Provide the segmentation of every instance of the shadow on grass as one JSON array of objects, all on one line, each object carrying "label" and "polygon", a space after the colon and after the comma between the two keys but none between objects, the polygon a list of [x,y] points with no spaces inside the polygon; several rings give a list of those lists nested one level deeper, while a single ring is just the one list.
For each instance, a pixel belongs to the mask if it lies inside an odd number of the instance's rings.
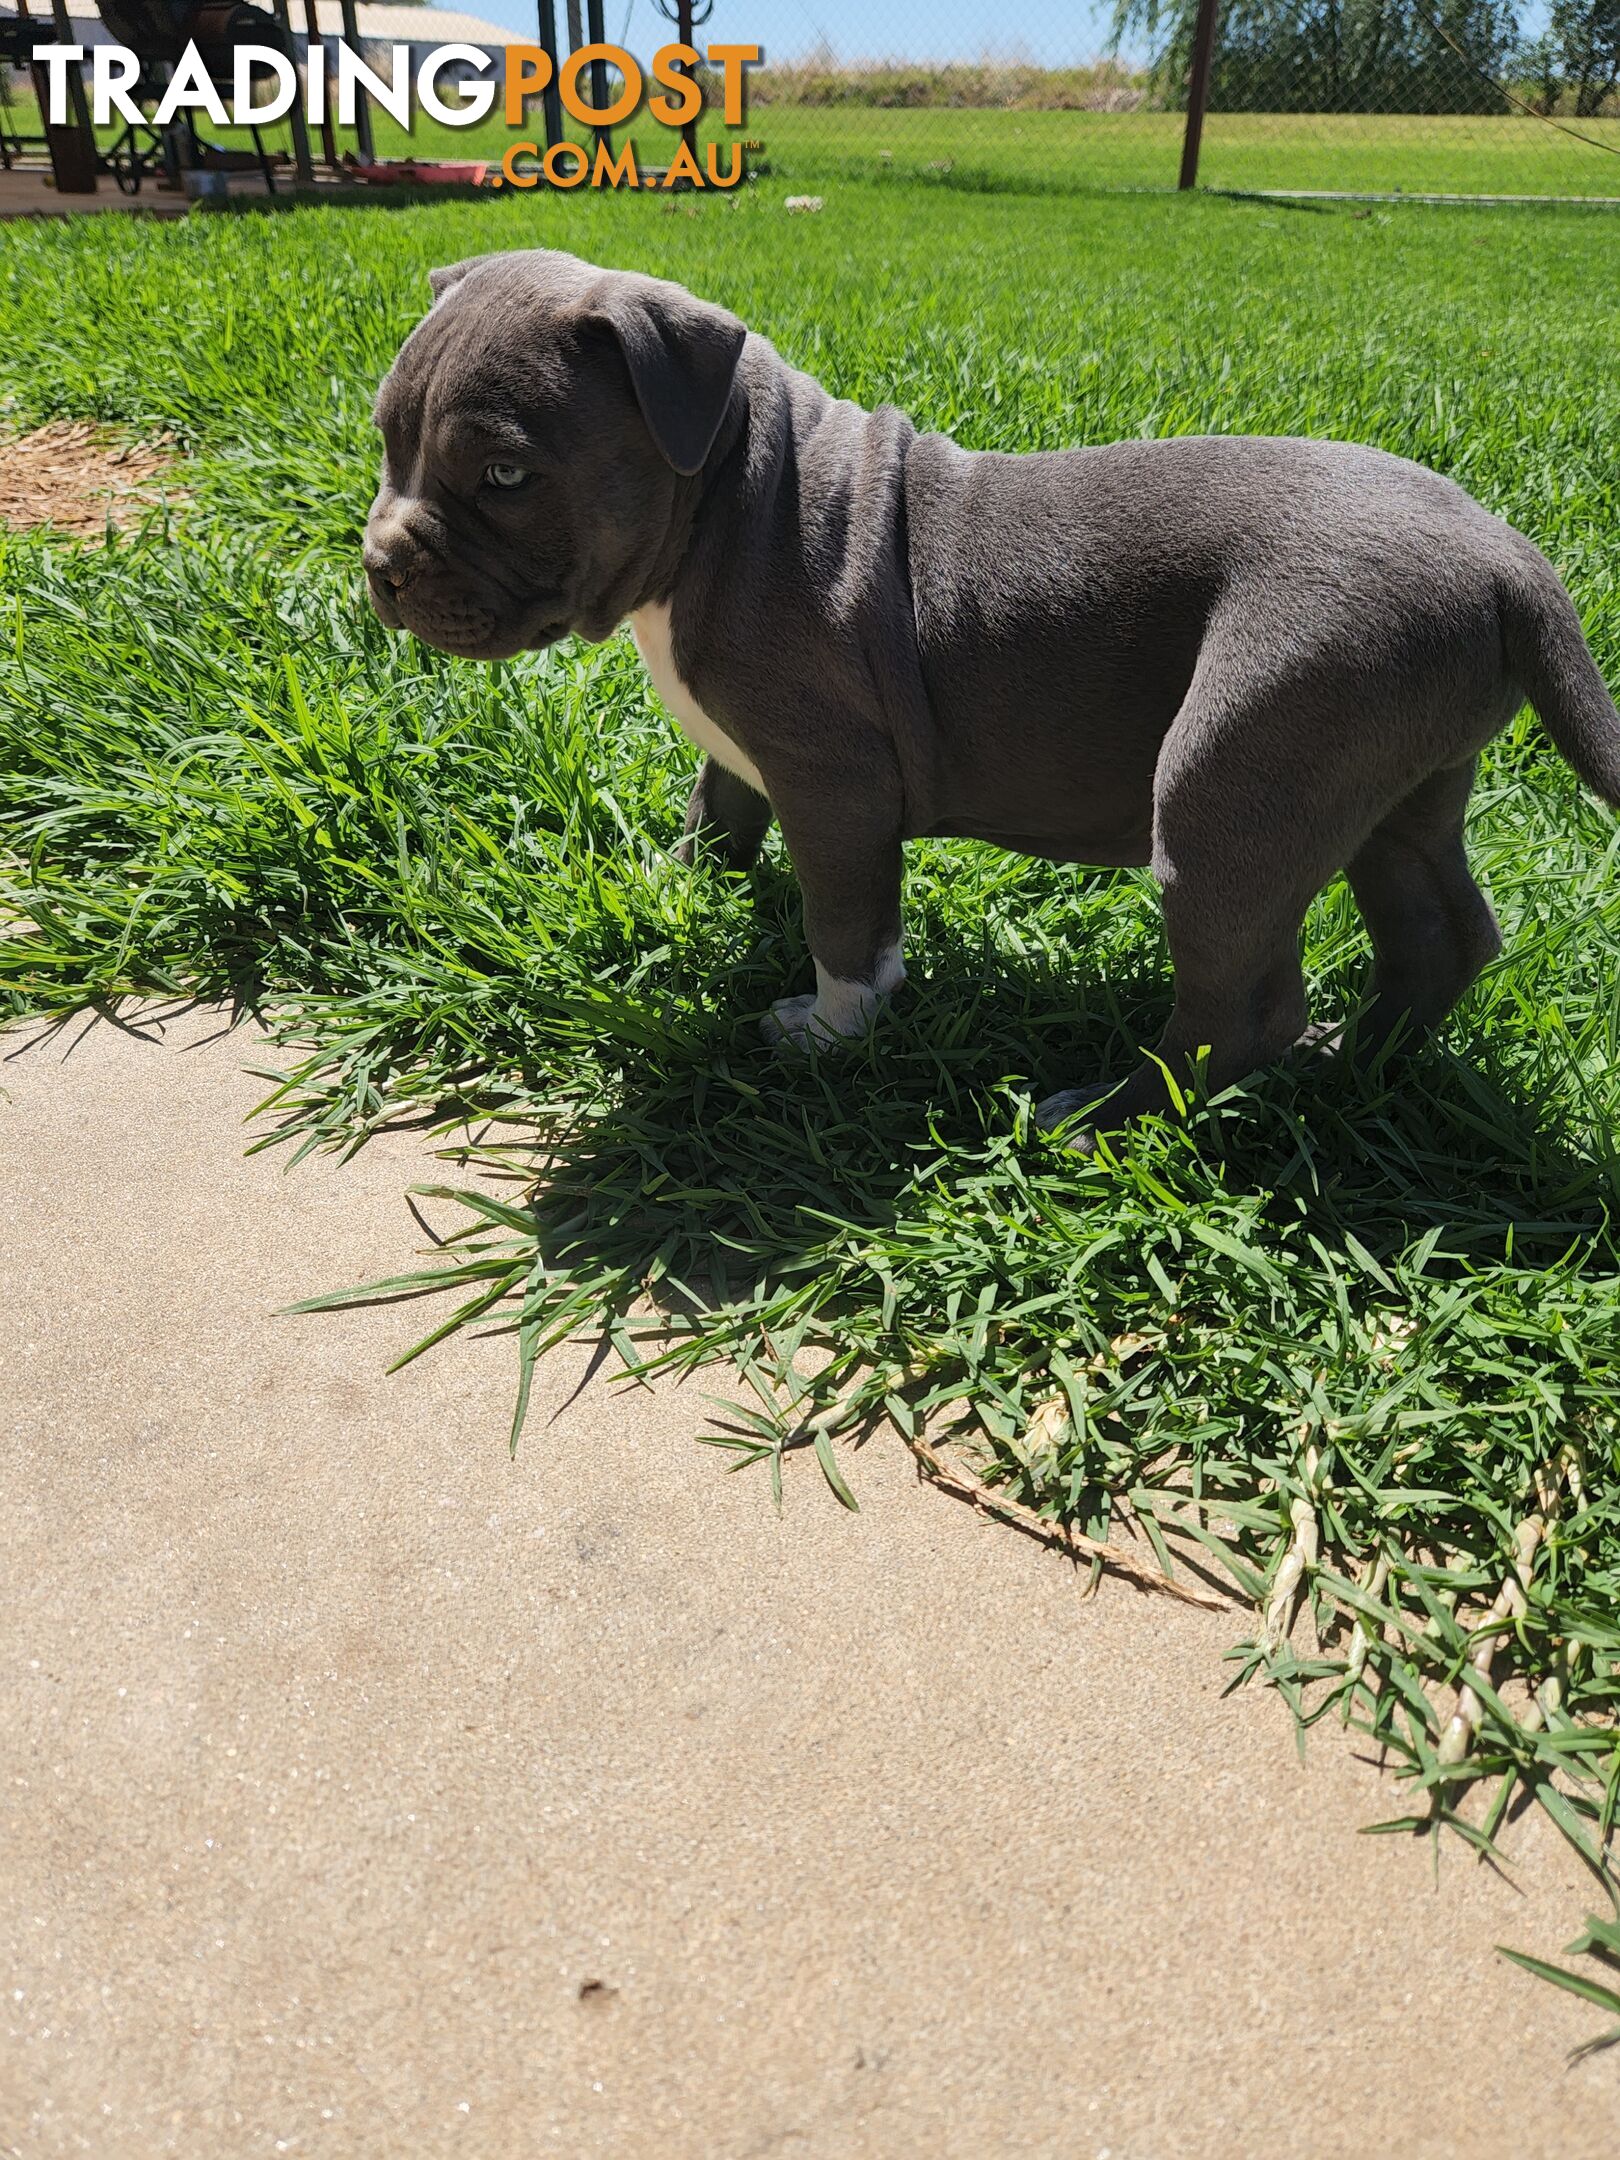
[{"label": "shadow on grass", "polygon": [[1280,193],[1271,193],[1264,190],[1206,186],[1200,191],[1206,196],[1238,206],[1256,207],[1317,216],[1342,215],[1346,209],[1356,208],[1363,198],[1303,199]]},{"label": "shadow on grass", "polygon": [[[860,1243],[910,1237],[925,1198],[933,1237],[954,1194],[966,1219],[1007,1204],[1108,1206],[1094,1170],[1027,1129],[1027,1105],[1058,1088],[1123,1078],[1169,1017],[1171,986],[1161,938],[1137,909],[1107,950],[1016,954],[943,912],[928,921],[918,971],[866,1043],[803,1054],[770,1050],[759,1038],[760,994],[790,994],[808,979],[791,872],[767,860],[749,876],[760,952],[711,994],[697,1024],[652,1046],[625,1040],[612,1094],[568,1110],[550,1108],[547,1075],[514,1059],[470,1072],[463,1093],[400,1106],[365,1129],[439,1131],[461,1118],[475,1137],[443,1152],[532,1193],[539,1257],[550,1272],[621,1278],[621,1307],[648,1293],[648,1279],[679,1281],[700,1305],[825,1270]],[[1267,1214],[1341,1248],[1352,1238],[1380,1260],[1432,1232],[1457,1263],[1506,1261],[1519,1270],[1570,1261],[1593,1276],[1620,1267],[1614,1224],[1620,1167],[1566,1116],[1483,1032],[1469,1056],[1435,1044],[1367,1073],[1342,1060],[1302,1051],[1194,1113],[1160,1170],[1178,1203],[1211,1191],[1264,1196]],[[218,939],[214,949],[237,962],[198,995],[228,1002],[231,1024],[266,1018],[258,940]],[[185,1008],[180,1000],[126,1014],[98,1006],[99,1017],[157,1040],[162,1016]],[[9,1056],[84,1020],[80,1014],[24,1028]],[[1163,1134],[1116,1140],[1120,1158],[1163,1153]],[[1076,870],[1077,900],[1120,880],[1117,872]],[[355,1144],[348,1118],[321,1124],[323,1141]],[[508,1080],[506,1108],[490,1118],[489,1074]],[[316,1122],[302,1112],[282,1132],[308,1135]]]},{"label": "shadow on grass", "polygon": [[209,218],[278,215],[311,208],[409,210],[431,205],[499,202],[513,191],[491,189],[474,183],[367,183],[355,181],[320,184],[287,183],[279,185],[275,195],[258,194],[227,197],[223,202],[197,204],[196,213]]},{"label": "shadow on grass", "polygon": [[[866,1043],[804,1054],[766,1049],[754,1013],[738,1013],[692,1061],[628,1067],[613,1098],[564,1120],[516,1116],[486,1127],[458,1158],[516,1184],[533,1210],[537,1258],[549,1274],[594,1283],[619,1313],[666,1295],[671,1317],[814,1288],[823,1319],[840,1311],[839,1271],[860,1275],[851,1303],[869,1299],[871,1266],[953,1236],[1006,1286],[1041,1272],[1027,1248],[1055,1207],[1107,1212],[1109,1175],[1028,1129],[1027,1106],[1062,1085],[1123,1078],[1169,1017],[1170,981],[1154,941],[1139,939],[1096,978],[1079,962],[1008,959],[952,928],[935,929],[925,965]],[[1620,1268],[1614,1227],[1620,1172],[1487,1038],[1470,1056],[1434,1043],[1371,1068],[1304,1050],[1192,1113],[1185,1130],[1122,1136],[1112,1143],[1117,1173],[1143,1155],[1166,1185],[1166,1213],[1211,1195],[1262,1200],[1262,1220],[1316,1240],[1332,1254],[1389,1258],[1432,1236],[1438,1267],[1566,1268],[1596,1280]],[[982,1232],[999,1213],[1008,1223],[1009,1248],[1000,1266]]]}]

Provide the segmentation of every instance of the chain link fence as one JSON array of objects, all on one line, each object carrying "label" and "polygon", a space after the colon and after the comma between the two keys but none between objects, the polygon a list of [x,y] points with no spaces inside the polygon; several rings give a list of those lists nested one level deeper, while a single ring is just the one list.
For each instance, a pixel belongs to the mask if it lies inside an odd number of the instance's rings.
[{"label": "chain link fence", "polygon": [[[1233,0],[1222,10],[1213,60],[1200,175],[1206,185],[1310,193],[1620,198],[1620,0],[1590,0],[1535,13],[1505,0],[1401,0]],[[1193,9],[1174,15],[1155,70],[1165,96],[1184,104]]]},{"label": "chain link fence", "polygon": [[[1198,179],[1207,188],[1292,194],[1620,199],[1620,0],[1436,0],[1230,0],[1218,7]],[[1174,188],[1180,167],[1200,0],[1124,0],[1113,16],[1039,11],[984,20],[984,49],[974,58],[968,21],[952,18],[957,57],[928,58],[942,43],[938,13],[892,2],[834,39],[829,29],[789,58],[770,45],[754,80],[751,126],[773,171],[807,181],[839,172],[891,171],[959,187]],[[749,0],[718,0],[707,34],[745,35]]]}]

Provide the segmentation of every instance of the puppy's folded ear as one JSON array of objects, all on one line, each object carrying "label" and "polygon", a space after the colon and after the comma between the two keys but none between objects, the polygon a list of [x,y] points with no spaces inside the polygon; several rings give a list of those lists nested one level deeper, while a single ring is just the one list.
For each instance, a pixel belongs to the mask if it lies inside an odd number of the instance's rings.
[{"label": "puppy's folded ear", "polygon": [[487,255],[466,259],[454,264],[431,269],[427,275],[435,304],[473,269],[483,262],[493,258]]},{"label": "puppy's folded ear", "polygon": [[729,313],[661,280],[628,276],[612,280],[583,309],[583,323],[603,328],[615,338],[627,366],[642,415],[657,448],[677,473],[690,477],[702,468],[724,420],[747,330]]}]

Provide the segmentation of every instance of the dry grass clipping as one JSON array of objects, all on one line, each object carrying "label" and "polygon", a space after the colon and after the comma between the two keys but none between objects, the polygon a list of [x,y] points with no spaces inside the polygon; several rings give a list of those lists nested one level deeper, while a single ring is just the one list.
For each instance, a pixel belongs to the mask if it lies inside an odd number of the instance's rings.
[{"label": "dry grass clipping", "polygon": [[1219,1611],[1230,1610],[1230,1601],[1210,1591],[1170,1578],[1155,1564],[1117,1546],[1093,1539],[1071,1526],[1046,1518],[988,1485],[961,1466],[949,1462],[924,1440],[914,1437],[907,1442],[925,1474],[940,1489],[1020,1529],[1027,1534],[1074,1555],[1092,1559],[1132,1580],[1140,1587],[1184,1603]]},{"label": "dry grass clipping", "polygon": [[175,462],[173,448],[165,439],[139,444],[120,443],[109,429],[87,422],[61,421],[0,444],[0,526],[16,531],[46,528],[75,538],[98,539],[109,524],[122,527],[136,523],[161,499],[163,491],[156,485]]}]

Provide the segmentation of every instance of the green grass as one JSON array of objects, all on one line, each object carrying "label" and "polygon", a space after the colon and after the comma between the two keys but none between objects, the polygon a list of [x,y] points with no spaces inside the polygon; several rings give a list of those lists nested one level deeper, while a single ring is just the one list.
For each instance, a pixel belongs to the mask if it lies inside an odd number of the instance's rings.
[{"label": "green grass", "polygon": [[[759,106],[751,115],[746,135],[762,144],[770,182],[813,184],[890,177],[950,188],[1071,192],[1113,188],[1168,190],[1176,186],[1184,128],[1182,114]],[[1582,130],[1610,147],[1603,150],[1534,121],[1522,118],[1215,114],[1207,122],[1199,176],[1208,188],[1239,190],[1285,189],[1458,194],[1620,196],[1620,119],[1582,123]],[[476,129],[418,131],[416,142],[442,155],[500,157],[514,138],[497,119]],[[668,132],[643,122],[635,131],[639,160],[667,164],[671,144]],[[404,155],[412,141],[384,117],[377,134],[381,154]]]},{"label": "green grass", "polygon": [[[1605,152],[1534,121],[1519,118],[1214,114],[1206,122],[1200,165],[1200,183],[1213,189],[1619,196],[1620,120],[1598,121],[1584,130],[1610,146]],[[1018,186],[1059,191],[1116,187],[1169,190],[1177,183],[1184,127],[1182,114],[829,109],[760,107],[749,123],[776,175],[813,180],[867,176],[883,161],[897,173],[956,188]]]},{"label": "green grass", "polygon": [[[451,1294],[432,1322],[513,1330],[518,1379],[550,1340],[587,1329],[654,1363],[740,1371],[758,1406],[712,1433],[739,1465],[810,1445],[858,1498],[860,1434],[941,1425],[1011,1497],[1101,1538],[1134,1521],[1169,1565],[1225,1582],[1241,1606],[1234,1676],[1266,1673],[1302,1720],[1344,1716],[1372,1735],[1409,1792],[1397,1825],[1493,1839],[1518,1797],[1541,1802],[1607,1885],[1620,1665],[1620,1264],[1613,1227],[1620,1123],[1620,835],[1523,718],[1488,758],[1472,834],[1508,943],[1448,1034],[1397,1078],[1289,1067],[1085,1162],[1030,1134],[1029,1102],[1058,1084],[1122,1070],[1168,1009],[1159,915],[1145,877],[1040,866],[966,843],[917,844],[906,873],[912,987],[870,1046],[797,1064],[766,1051],[756,1016],[809,976],[790,871],[775,844],[748,881],[670,859],[694,758],[656,708],[627,640],[484,671],[385,635],[359,596],[355,540],[374,481],[371,390],[424,301],[428,265],[534,239],[677,277],[733,307],[842,394],[896,402],[969,445],[1032,449],[1140,434],[1251,430],[1359,436],[1448,471],[1535,536],[1563,567],[1610,682],[1620,681],[1620,404],[1609,222],[1580,212],[1310,212],[1225,200],[1003,197],[851,183],[817,220],[789,219],[761,192],[735,203],[590,199],[13,228],[0,264],[0,389],[18,423],[75,413],[178,434],[191,449],[189,510],[169,529],[87,550],[13,538],[0,558],[0,804],[11,866],[0,884],[0,994],[22,1015],[164,990],[232,997],[274,1021],[290,1072],[268,1114],[289,1147],[349,1143],[402,1114],[480,1120],[455,1239],[394,1289]],[[1312,910],[1306,954],[1319,1012],[1352,1004],[1366,959],[1356,916],[1339,888]],[[1544,1525],[1521,1611],[1482,1629],[1531,1514]],[[1465,1675],[1481,1705],[1477,1739],[1457,1763],[1444,1732]],[[1291,1549],[1307,1561],[1298,1620],[1276,1589]]]},{"label": "green grass", "polygon": [[[1115,188],[1167,190],[1176,185],[1184,124],[1181,114],[756,105],[745,129],[729,131],[764,145],[752,162],[766,167],[767,186],[901,178],[950,189],[1072,193]],[[1572,122],[1588,140],[1518,116],[1279,115],[1215,113],[1207,121],[1200,171],[1201,183],[1211,189],[1620,198],[1620,118]],[[458,129],[420,118],[409,133],[381,112],[374,117],[379,156],[498,160],[520,135],[505,128],[498,113],[477,127]],[[666,165],[673,146],[670,132],[642,119],[632,130],[642,165]],[[272,146],[290,149],[290,132],[283,123],[265,133]],[[246,141],[228,130],[221,140]],[[536,110],[529,132],[542,126]]]}]

